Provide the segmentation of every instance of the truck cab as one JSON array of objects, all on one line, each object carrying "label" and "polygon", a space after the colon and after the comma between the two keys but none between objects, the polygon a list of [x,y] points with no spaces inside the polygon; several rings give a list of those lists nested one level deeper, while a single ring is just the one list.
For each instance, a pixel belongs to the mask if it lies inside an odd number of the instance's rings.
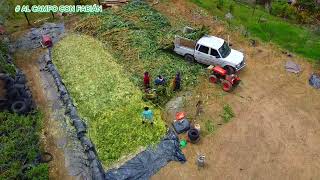
[{"label": "truck cab", "polygon": [[246,66],[246,65],[243,53],[233,49],[231,49],[226,41],[220,38],[212,36],[205,36],[201,38],[196,42],[193,42],[187,39],[179,37],[176,37],[175,46],[174,50],[176,53],[184,56],[186,60],[191,61],[196,61],[202,64],[211,65],[218,65],[222,67],[228,71],[228,74],[232,74],[240,70]]}]

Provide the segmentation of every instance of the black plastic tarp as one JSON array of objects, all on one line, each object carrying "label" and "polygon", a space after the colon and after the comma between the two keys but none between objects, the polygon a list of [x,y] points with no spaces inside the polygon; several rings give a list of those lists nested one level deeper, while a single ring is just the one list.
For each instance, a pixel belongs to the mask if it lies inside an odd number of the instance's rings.
[{"label": "black plastic tarp", "polygon": [[124,164],[124,165],[117,169],[112,169],[106,172],[106,176],[105,176],[107,180],[147,180],[159,170],[169,162],[173,160],[175,161],[179,161],[183,163],[187,160],[179,147],[179,139],[172,129],[170,129],[165,137],[161,141],[156,148],[149,147],[144,151],[140,153],[135,157]]}]

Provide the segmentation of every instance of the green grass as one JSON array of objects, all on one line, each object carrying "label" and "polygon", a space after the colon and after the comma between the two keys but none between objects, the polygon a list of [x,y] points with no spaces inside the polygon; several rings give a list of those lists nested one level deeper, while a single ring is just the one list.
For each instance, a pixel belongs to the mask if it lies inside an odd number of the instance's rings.
[{"label": "green grass", "polygon": [[[166,17],[159,13],[143,1],[132,1],[127,5],[118,10],[114,10],[110,9],[99,15],[85,17],[82,21],[78,23],[76,30],[96,37],[104,43],[112,54],[125,69],[128,72],[130,80],[137,86],[142,87],[143,72],[148,70],[153,79],[159,75],[163,75],[169,83],[174,77],[176,72],[180,71],[182,75],[182,88],[189,87],[198,83],[198,77],[202,71],[201,66],[196,64],[192,65],[184,61],[183,57],[175,55],[172,50],[174,35],[180,31],[172,27]],[[170,99],[171,94],[164,94],[159,100],[154,103],[162,105]]]},{"label": "green grass", "polygon": [[205,121],[204,125],[206,134],[210,134],[214,132],[215,128],[214,124],[212,120],[208,120],[206,121]]},{"label": "green grass", "polygon": [[155,123],[154,127],[143,125],[141,115],[144,107],[148,105],[142,101],[142,93],[133,83],[129,81],[129,75],[104,48],[102,43],[88,36],[80,35],[69,35],[57,44],[53,50],[53,59],[59,70],[66,86],[72,97],[81,117],[87,122],[89,128],[88,132],[90,137],[96,146],[99,156],[105,166],[109,166],[123,156],[135,152],[141,147],[145,147],[148,145],[157,143],[164,134],[166,130],[164,122],[161,119],[159,110],[149,105],[155,114]]},{"label": "green grass", "polygon": [[12,76],[15,76],[16,71],[15,68],[12,64],[7,63],[6,56],[8,53],[8,45],[1,41],[0,42],[0,71],[1,71],[8,74]]},{"label": "green grass", "polygon": [[235,115],[233,111],[231,106],[228,104],[227,104],[223,106],[223,111],[220,115],[220,116],[225,123],[229,122],[234,116],[235,118]]},{"label": "green grass", "polygon": [[[269,42],[269,41],[273,42],[277,44],[282,48],[301,55],[314,60],[319,61],[320,53],[320,36],[313,32],[309,29],[286,21],[277,17],[271,15],[266,12],[259,7],[258,7],[252,16],[253,8],[245,5],[236,3],[230,0],[224,0],[224,7],[221,11],[217,7],[217,0],[189,0],[201,7],[206,9],[213,14],[223,19],[225,15],[228,12],[230,4],[234,4],[233,14],[235,18],[231,20],[230,24],[238,27],[242,26],[249,31],[252,36],[260,38],[261,40]],[[260,17],[268,20],[264,23],[258,23]]]},{"label": "green grass", "polygon": [[48,179],[48,164],[39,164],[35,166],[23,173],[21,171],[24,165],[32,164],[36,157],[40,152],[40,135],[42,127],[42,121],[43,117],[40,113],[34,114],[36,115],[21,116],[5,112],[1,112],[0,115],[0,152],[1,156],[0,160],[1,168],[0,175],[0,179]]}]

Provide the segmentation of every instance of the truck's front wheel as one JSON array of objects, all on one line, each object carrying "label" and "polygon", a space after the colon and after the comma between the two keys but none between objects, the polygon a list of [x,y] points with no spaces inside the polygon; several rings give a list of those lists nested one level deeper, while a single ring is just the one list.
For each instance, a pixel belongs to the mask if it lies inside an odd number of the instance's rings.
[{"label": "truck's front wheel", "polygon": [[194,56],[193,56],[189,54],[186,54],[188,55],[184,55],[186,56],[184,57],[186,61],[191,62],[189,63],[194,63],[195,61]]}]

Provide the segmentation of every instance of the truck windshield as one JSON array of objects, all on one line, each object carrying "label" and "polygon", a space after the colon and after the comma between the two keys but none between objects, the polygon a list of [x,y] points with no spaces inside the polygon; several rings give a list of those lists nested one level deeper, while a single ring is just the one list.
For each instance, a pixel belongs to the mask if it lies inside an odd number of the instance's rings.
[{"label": "truck windshield", "polygon": [[219,51],[222,57],[224,58],[228,56],[230,54],[231,50],[227,43],[225,41],[224,43],[219,49]]}]

